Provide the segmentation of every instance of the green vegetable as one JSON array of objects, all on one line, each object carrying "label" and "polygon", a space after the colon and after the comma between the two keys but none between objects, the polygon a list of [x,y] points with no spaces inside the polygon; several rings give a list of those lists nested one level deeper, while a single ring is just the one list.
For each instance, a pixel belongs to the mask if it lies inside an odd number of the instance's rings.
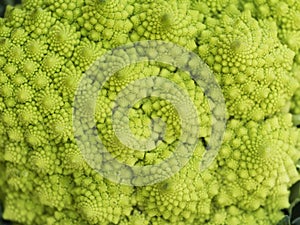
[{"label": "green vegetable", "polygon": [[[300,4],[294,0],[251,1],[185,0],[135,0],[24,0],[20,6],[7,6],[4,18],[0,18],[0,201],[4,204],[3,218],[23,225],[114,225],[187,225],[191,224],[230,225],[267,225],[287,222],[289,218],[284,216],[282,209],[290,207],[290,187],[299,180],[300,140],[299,120],[300,114],[300,72]],[[144,186],[132,186],[113,182],[100,174],[85,159],[74,131],[74,110],[82,110],[86,116],[94,116],[97,135],[110,154],[117,160],[127,165],[144,167],[162,162],[176,150],[182,133],[182,116],[171,102],[161,96],[153,96],[137,100],[128,111],[128,125],[133,138],[142,142],[155,136],[157,140],[152,151],[142,151],[133,147],[135,142],[130,139],[126,145],[115,132],[112,112],[117,111],[114,104],[122,91],[127,88],[122,104],[149,90],[148,85],[136,87],[134,82],[148,77],[173,81],[173,86],[166,82],[161,84],[169,93],[171,97],[177,97],[171,89],[176,86],[181,88],[193,103],[199,125],[199,134],[191,128],[191,134],[197,133],[196,148],[188,162],[179,172],[158,183]],[[200,170],[200,163],[212,137],[215,121],[211,114],[221,115],[220,108],[207,98],[208,94],[218,96],[214,88],[209,89],[209,93],[202,90],[189,74],[174,66],[159,62],[144,62],[128,65],[129,58],[135,55],[125,51],[117,57],[127,65],[108,79],[99,93],[93,115],[93,103],[78,98],[84,107],[74,109],[77,88],[86,71],[93,70],[94,62],[114,48],[143,40],[161,40],[179,45],[201,57],[213,72],[225,98],[227,126],[219,153],[207,169]],[[92,147],[86,151],[91,154],[91,158],[102,159]],[[165,171],[170,171],[184,158],[178,158]],[[156,44],[150,55],[165,50]],[[188,63],[192,69],[194,61],[184,61],[184,55],[179,63]],[[117,62],[113,61],[106,67],[112,70]],[[186,110],[184,116],[189,118],[191,111]],[[300,199],[294,193],[292,199]],[[124,121],[120,115],[120,124]]]},{"label": "green vegetable", "polygon": [[5,9],[7,5],[14,5],[19,4],[22,2],[19,0],[4,0],[0,2],[0,17],[3,17],[4,15]]}]

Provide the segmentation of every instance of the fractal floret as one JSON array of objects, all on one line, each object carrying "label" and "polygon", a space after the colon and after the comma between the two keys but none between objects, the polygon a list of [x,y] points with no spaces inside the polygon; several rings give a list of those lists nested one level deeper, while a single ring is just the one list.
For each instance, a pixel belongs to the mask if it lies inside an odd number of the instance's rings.
[{"label": "fractal floret", "polygon": [[[21,5],[7,6],[4,18],[0,18],[0,201],[3,206],[3,219],[21,225],[238,225],[276,225],[284,216],[284,210],[290,206],[290,189],[300,178],[299,164],[300,156],[300,53],[300,5],[297,1],[199,0],[57,0],[23,0]],[[153,167],[151,172],[158,181],[145,185],[136,185],[138,178],[133,176],[129,170],[127,176],[132,176],[132,183],[116,182],[95,169],[99,160],[105,159],[107,153],[126,168],[146,168],[152,165],[160,165],[172,156],[178,148],[186,145],[193,137],[196,141],[190,156],[183,154],[168,163],[168,167],[163,168],[167,173],[182,165],[179,170],[162,180],[158,179],[161,171]],[[120,51],[117,61],[112,61],[106,67],[112,74],[97,93],[97,100],[94,105],[90,100],[78,97],[78,87],[87,73],[95,70],[99,59],[106,54]],[[82,119],[92,117],[94,125],[84,123],[83,131],[94,128],[93,132],[107,152],[98,155],[90,139],[80,139],[91,146],[87,149],[88,157],[96,160],[89,163],[77,138],[84,134],[74,132],[74,116],[78,111],[82,112]],[[148,55],[161,61],[140,59],[137,63],[129,63],[136,55],[124,45],[135,46],[138,53],[142,52],[141,46],[146,40],[175,44],[190,53],[174,59],[166,55],[159,56],[160,51],[179,55],[177,47],[170,50],[154,43]],[[200,163],[210,150],[213,135],[221,126],[217,120],[223,112],[225,116],[226,127],[220,138],[219,151],[204,169]],[[199,57],[212,73],[205,74],[201,81],[183,69],[196,67],[191,56]],[[216,88],[206,88],[203,83],[205,76],[213,76],[224,98],[224,109],[213,101],[222,102]],[[174,102],[183,100],[177,93],[183,93],[194,106],[180,110]],[[189,122],[188,134],[184,133],[182,122],[194,118],[198,123]],[[118,62],[125,63],[121,70],[113,71]],[[117,102],[126,108],[125,114],[118,111]],[[164,94],[156,94],[155,84],[160,86]],[[78,98],[83,107],[77,109],[75,103]],[[182,68],[165,62],[176,61]],[[182,136],[188,141],[180,146]],[[108,166],[107,171],[117,170]],[[96,85],[99,80],[92,80]]]}]

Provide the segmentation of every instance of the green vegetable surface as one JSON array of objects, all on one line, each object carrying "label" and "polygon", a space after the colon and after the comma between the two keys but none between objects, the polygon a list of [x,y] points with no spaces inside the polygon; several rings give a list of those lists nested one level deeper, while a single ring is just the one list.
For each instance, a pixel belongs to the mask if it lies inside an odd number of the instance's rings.
[{"label": "green vegetable surface", "polygon": [[[300,3],[295,0],[189,0],[23,0],[20,5],[7,6],[4,18],[0,18],[0,200],[3,204],[3,219],[19,225],[212,225],[275,225],[279,222],[288,224],[284,209],[289,209],[296,224],[298,215],[293,206],[299,207],[300,191],[295,184],[292,196],[290,189],[300,178],[299,165],[300,153]],[[187,73],[173,66],[157,62],[142,62],[126,66],[108,79],[99,93],[94,114],[97,133],[103,144],[114,158],[130,166],[146,166],[160,163],[175,151],[181,132],[181,115],[170,101],[156,96],[147,97],[136,102],[128,111],[129,130],[137,140],[144,140],[154,135],[151,127],[154,120],[165,124],[165,130],[152,151],[139,151],[119,140],[115,132],[111,115],[114,110],[114,102],[121,91],[138,79],[153,77],[168,79],[185,91],[194,105],[199,123],[196,148],[190,160],[178,173],[158,183],[144,186],[132,186],[114,182],[102,176],[86,161],[76,140],[73,128],[74,99],[78,85],[85,73],[96,60],[114,48],[130,43],[146,40],[161,40],[173,43],[197,54],[210,68],[223,93],[226,105],[226,129],[218,155],[207,169],[200,170],[200,163],[211,137],[212,128],[211,105],[207,95]],[[83,101],[88,116],[91,103]],[[125,59],[134,56],[127,52],[119,58]],[[133,89],[139,93],[145,91],[147,86]],[[128,92],[128,100],[137,94]],[[216,105],[212,113],[218,114]],[[165,89],[172,88],[165,83]]]}]

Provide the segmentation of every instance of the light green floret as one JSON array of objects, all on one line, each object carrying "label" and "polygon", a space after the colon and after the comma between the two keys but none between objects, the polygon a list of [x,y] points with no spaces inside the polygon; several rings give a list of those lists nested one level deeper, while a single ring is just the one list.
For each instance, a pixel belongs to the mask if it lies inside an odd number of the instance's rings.
[{"label": "light green floret", "polygon": [[[7,163],[6,163],[4,168],[3,170],[7,175],[7,183],[5,184],[5,188],[7,188],[13,191],[27,193],[25,192],[30,192],[34,190],[35,186],[34,180],[37,179],[37,175],[35,173],[24,167],[23,162],[19,164],[20,163],[16,164],[15,162],[9,162]],[[24,152],[29,149],[23,148],[25,149],[22,149]],[[33,182],[28,182],[28,181],[32,181]]]},{"label": "light green floret", "polygon": [[9,143],[3,150],[4,150],[3,156],[6,161],[13,163],[19,164],[23,164],[27,162],[27,155],[29,150],[28,146],[27,146],[23,144],[20,145],[20,144],[12,142],[13,143]]},{"label": "light green floret", "polygon": [[105,51],[102,46],[102,43],[100,42],[96,43],[85,38],[82,40],[81,40],[80,44],[75,47],[73,61],[75,65],[80,67],[81,71],[86,71],[96,59],[102,55]]},{"label": "light green floret", "polygon": [[7,220],[12,220],[20,222],[18,223],[28,224],[32,224],[34,220],[37,216],[42,216],[43,212],[43,207],[40,202],[36,199],[30,198],[28,198],[28,195],[23,193],[13,191],[6,195],[5,206],[6,206],[5,210],[3,214],[3,218]]},{"label": "light green floret", "polygon": [[89,173],[89,177],[84,176],[86,175],[81,175],[75,178],[75,186],[72,191],[72,195],[74,196],[75,209],[79,211],[81,216],[85,220],[90,224],[101,224],[106,225],[111,224],[117,224],[121,217],[125,216],[129,216],[132,210],[132,205],[134,202],[134,198],[131,197],[133,190],[130,186],[123,186],[112,183],[105,181],[94,171],[88,169]]},{"label": "light green floret", "polygon": [[25,45],[25,51],[27,55],[27,57],[34,60],[35,61],[41,61],[46,54],[48,50],[48,46],[47,41],[45,38],[40,38],[36,40],[34,39],[28,40]]},{"label": "light green floret", "polygon": [[[52,80],[53,87],[55,90],[59,90],[65,106],[69,107],[71,110],[71,106],[68,103],[72,104],[77,86],[81,78],[82,74],[82,67],[78,67],[73,64],[70,60],[61,70],[59,73],[56,73]],[[39,80],[43,82],[43,79]]]},{"label": "light green floret", "polygon": [[49,37],[50,51],[52,51],[56,52],[60,55],[66,57],[71,57],[73,53],[74,48],[79,42],[80,34],[77,32],[75,27],[60,23],[56,23],[50,30],[49,33]]},{"label": "light green floret", "polygon": [[[217,159],[217,163],[222,169],[217,173],[222,179],[222,185],[218,194],[215,199],[215,203],[222,208],[226,206],[236,206],[243,210],[256,210],[267,206],[266,201],[274,202],[271,207],[269,204],[267,210],[275,211],[274,209],[281,209],[289,206],[288,198],[289,194],[288,187],[299,179],[299,174],[294,166],[300,154],[297,148],[295,147],[299,140],[299,130],[292,127],[291,114],[282,114],[269,119],[263,122],[259,123],[253,121],[246,123],[236,120],[232,120],[228,123],[223,146]],[[271,217],[269,222],[273,223],[277,220]]]},{"label": "light green floret", "polygon": [[70,24],[74,22],[78,17],[82,15],[82,9],[84,2],[83,0],[70,0],[66,1],[62,0],[44,0],[44,3],[46,7],[49,11],[53,12],[53,16],[58,19],[62,22],[66,22]]},{"label": "light green floret", "polygon": [[48,131],[49,135],[49,139],[54,141],[56,143],[65,142],[69,139],[73,138],[73,132],[71,124],[72,119],[70,115],[72,115],[71,111],[69,108],[65,109],[62,108],[59,113],[54,113],[48,116],[44,121],[44,123]]},{"label": "light green floret", "polygon": [[294,0],[290,1],[281,1],[277,0],[271,1],[254,1],[242,0],[246,3],[242,6],[245,8],[251,10],[251,12],[259,18],[271,18],[276,22],[279,29],[278,35],[281,41],[285,44],[291,49],[297,53],[299,52],[300,46],[300,6],[299,2]]},{"label": "light green floret", "polygon": [[227,9],[230,5],[235,5],[236,7],[239,3],[239,1],[237,0],[209,0],[205,1],[201,0],[191,0],[191,8],[198,11],[204,15],[208,17],[213,17],[218,18],[222,12]]},{"label": "light green floret", "polygon": [[80,149],[78,147],[75,143],[66,143],[59,147],[58,152],[62,168],[62,174],[66,175],[70,175],[71,174],[75,171],[79,172],[88,167],[82,154],[81,153]]},{"label": "light green floret", "polygon": [[[282,214],[278,211],[270,213],[262,208],[257,209],[259,210],[251,211],[251,214],[245,212],[248,212],[243,210],[242,210],[234,206],[230,206],[225,211],[224,209],[218,210],[213,212],[213,215],[211,220],[209,224],[214,225],[221,225],[225,224],[236,225],[240,225],[242,221],[243,225],[250,225],[254,224],[258,225],[275,224],[282,218]],[[273,219],[276,223],[272,223]]]},{"label": "light green floret", "polygon": [[132,27],[132,23],[130,22],[129,18],[133,11],[133,6],[124,1],[119,0],[115,1],[107,0],[109,1],[95,0],[87,0],[85,5],[82,10],[82,14],[77,20],[80,27],[81,33],[84,37],[88,37],[91,41],[101,41],[104,47],[108,49],[128,42],[128,34]]},{"label": "light green floret", "polygon": [[[228,110],[229,116],[247,120],[260,120],[282,110],[287,105],[289,100],[298,86],[298,81],[293,77],[293,73],[291,72],[293,60],[295,53],[280,43],[277,38],[276,27],[275,23],[267,21],[257,21],[251,16],[249,11],[241,13],[233,8],[228,12],[223,14],[221,22],[212,18],[207,18],[207,29],[203,31],[199,37],[199,45],[198,52],[213,69],[218,80],[222,88]],[[230,12],[236,14],[233,17]]]},{"label": "light green floret", "polygon": [[50,75],[50,74],[54,74],[53,75],[60,71],[62,66],[63,66],[65,62],[65,58],[60,56],[57,54],[53,52],[51,54],[47,54],[42,61],[41,64],[42,71],[43,71]]},{"label": "light green floret", "polygon": [[52,208],[56,208],[59,212],[60,211],[65,208],[70,208],[72,203],[72,197],[70,193],[73,187],[70,176],[52,175],[50,176],[46,176],[37,182],[37,184],[35,188],[35,195],[43,205],[48,206]]},{"label": "light green floret", "polygon": [[38,63],[33,61],[34,60],[27,59],[21,64],[19,72],[20,73],[19,76],[24,77],[24,79],[29,77],[33,77],[32,76],[38,69],[39,65]]},{"label": "light green floret", "polygon": [[[300,52],[299,54],[300,46],[300,6],[299,2],[294,0],[290,1],[250,1],[247,0],[243,7],[248,9],[260,18],[272,18],[272,20],[275,20],[278,28],[278,36],[281,42],[285,44],[292,50],[296,53],[294,60],[295,64],[294,63],[295,68],[293,72],[298,79],[299,83],[299,76]],[[299,115],[299,108],[300,104],[298,98],[299,100],[299,88],[298,88],[292,100],[291,105],[291,112]],[[296,116],[295,120],[295,124],[299,124],[299,122],[298,116]]]},{"label": "light green floret", "polygon": [[25,20],[24,22],[25,30],[30,33],[30,36],[34,39],[38,38],[43,35],[48,34],[50,28],[54,25],[56,20],[52,17],[50,12],[47,11],[40,8],[33,8],[33,10],[28,12],[28,14],[26,14]]},{"label": "light green floret", "polygon": [[149,220],[150,219],[146,218],[145,214],[144,214],[141,212],[137,210],[134,210],[132,214],[127,218],[124,218],[124,219],[120,221],[119,225],[147,225],[149,224]]},{"label": "light green floret", "polygon": [[[37,172],[38,174],[43,175],[50,175],[54,174],[57,166],[58,166],[59,162],[55,154],[56,150],[56,148],[51,146],[46,146],[48,147],[39,147],[34,149],[34,150],[29,152],[28,157],[29,158],[28,162],[30,169],[31,169]],[[43,138],[47,139],[47,136]]]},{"label": "light green floret", "polygon": [[36,124],[43,119],[37,107],[37,106],[27,103],[22,105],[18,108],[17,113],[18,120],[20,124],[26,126],[30,124]]},{"label": "light green floret", "polygon": [[13,30],[11,34],[11,41],[15,44],[19,45],[23,45],[27,39],[28,38],[27,35],[28,35],[24,29],[22,28],[17,28]]},{"label": "light green floret", "polygon": [[[138,189],[137,194],[138,208],[142,211],[146,211],[150,217],[156,216],[161,217],[164,224],[203,224],[210,216],[210,210],[211,200],[214,194],[212,190],[216,188],[214,178],[209,176],[209,174],[199,174],[198,170],[199,165],[195,159],[191,159],[191,162],[176,175],[160,183],[154,185],[143,187]],[[201,147],[196,150],[203,153],[204,149]]]},{"label": "light green floret", "polygon": [[5,15],[6,19],[7,17],[6,24],[10,26],[10,27],[19,28],[23,25],[25,18],[25,17],[27,13],[25,9],[21,7],[13,7],[9,5],[7,5]]},{"label": "light green floret", "polygon": [[190,10],[188,3],[174,1],[170,1],[158,0],[160,1],[155,1],[136,3],[134,14],[130,19],[133,24],[133,31],[130,35],[130,39],[132,42],[140,40],[162,40],[169,41],[184,46],[192,50],[196,48],[195,39],[196,35],[205,27],[201,22],[202,17],[198,11]]},{"label": "light green floret", "polygon": [[38,7],[42,7],[44,1],[36,0],[22,0],[22,5],[25,9],[30,10],[33,8]]},{"label": "light green floret", "polygon": [[29,125],[26,130],[27,131],[23,131],[24,133],[26,143],[30,146],[34,148],[45,145],[47,142],[48,135],[44,127],[39,123],[40,124],[34,125]]}]

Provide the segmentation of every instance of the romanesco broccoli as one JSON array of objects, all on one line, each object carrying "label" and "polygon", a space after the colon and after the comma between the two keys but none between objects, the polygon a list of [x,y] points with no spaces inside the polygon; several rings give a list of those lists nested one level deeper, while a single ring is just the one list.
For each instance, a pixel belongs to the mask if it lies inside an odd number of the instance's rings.
[{"label": "romanesco broccoli", "polygon": [[[296,165],[300,157],[300,72],[300,4],[295,0],[278,1],[238,0],[156,0],[23,0],[21,5],[7,7],[4,18],[0,18],[0,199],[4,205],[3,218],[24,225],[168,225],[190,225],[194,224],[225,225],[275,225],[283,216],[282,209],[289,207],[289,188],[300,179]],[[74,134],[73,117],[77,87],[85,74],[97,59],[116,47],[145,40],[160,40],[174,43],[200,56],[213,72],[225,98],[227,126],[219,153],[207,169],[200,170],[199,166],[211,138],[215,122],[211,115],[212,101],[189,74],[173,66],[159,62],[147,61],[125,66],[107,80],[98,94],[97,103],[93,111],[92,103],[83,99],[81,111],[88,117],[94,116],[97,135],[112,156],[126,165],[144,167],[160,163],[170,156],[178,146],[182,125],[181,115],[170,101],[159,96],[152,96],[136,101],[128,111],[128,125],[133,137],[141,141],[155,135],[157,142],[153,151],[137,151],[129,142],[127,147],[115,132],[115,125],[111,116],[116,100],[124,88],[132,87],[123,97],[122,104],[135,98],[135,92],[142,93],[147,92],[147,85],[136,87],[134,81],[150,77],[170,80],[187,93],[197,112],[196,118],[199,122],[196,147],[187,164],[177,173],[158,183],[150,185],[132,186],[114,182],[102,176],[86,161]],[[125,51],[119,58],[125,62],[130,55]],[[153,121],[165,124],[165,129],[154,125]],[[91,145],[91,157],[103,157],[96,155]],[[163,87],[168,91],[172,87],[164,82]],[[169,165],[176,167],[181,158]],[[218,114],[218,106],[214,106],[214,114]],[[175,93],[170,91],[170,96],[176,98]],[[157,51],[149,52],[154,56]],[[216,94],[212,89],[211,96]]]}]

